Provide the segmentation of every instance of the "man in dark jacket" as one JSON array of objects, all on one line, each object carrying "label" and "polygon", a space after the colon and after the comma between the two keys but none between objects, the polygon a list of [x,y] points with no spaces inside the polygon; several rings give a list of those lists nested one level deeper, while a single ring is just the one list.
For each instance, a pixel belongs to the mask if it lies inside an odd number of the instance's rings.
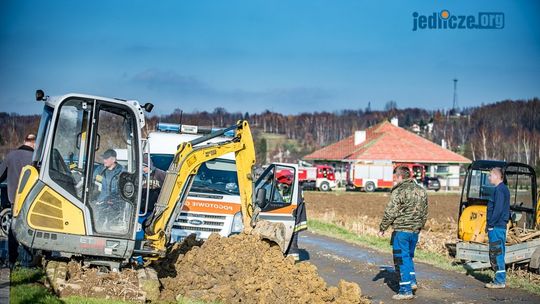
[{"label": "man in dark jacket", "polygon": [[303,194],[301,187],[298,192],[298,197],[297,206],[293,213],[295,218],[295,224],[289,247],[286,252],[287,256],[292,256],[296,261],[300,261],[300,254],[298,244],[298,238],[300,232],[308,229],[307,224],[307,216]]},{"label": "man in dark jacket", "polygon": [[111,227],[116,225],[115,232],[125,231],[128,227],[128,223],[123,222],[121,218],[125,204],[120,196],[119,183],[119,179],[120,175],[123,171],[123,166],[117,162],[117,155],[116,151],[112,149],[107,149],[101,156],[103,160],[103,164],[98,166],[94,169],[93,176],[95,183],[101,186],[98,193],[97,198],[93,199],[96,206],[94,210],[97,214],[94,216],[100,219],[100,223],[96,223],[97,227],[100,232],[109,231],[112,229]]},{"label": "man in dark jacket", "polygon": [[[4,160],[0,165],[0,183],[7,180],[7,189],[9,201],[10,201],[12,210],[13,210],[13,203],[15,202],[15,198],[21,171],[23,167],[32,163],[32,160],[36,137],[34,134],[29,134],[25,137],[24,144],[15,150],[8,153]],[[11,268],[16,263],[18,256],[18,244],[10,227],[8,238],[9,263]]]},{"label": "man in dark jacket", "polygon": [[[147,207],[146,212],[150,213],[153,210],[166,177],[166,172],[154,166],[153,165],[151,160],[145,155],[143,158],[143,175],[142,186],[143,188],[142,195],[141,212],[145,210],[143,206]],[[148,192],[148,204],[146,205],[147,190]]]},{"label": "man in dark jacket", "polygon": [[417,287],[416,277],[413,259],[419,233],[426,223],[428,208],[427,194],[424,188],[420,186],[411,178],[409,169],[406,167],[396,167],[394,177],[395,186],[392,188],[390,201],[387,206],[382,220],[380,226],[379,236],[383,236],[385,231],[391,226],[395,229],[392,234],[391,242],[393,250],[393,257],[396,271],[399,273],[400,281],[399,293],[392,298],[396,300],[405,300],[414,298],[413,292]]},{"label": "man in dark jacket", "polygon": [[488,236],[489,246],[489,256],[492,268],[495,272],[495,276],[493,282],[486,284],[486,288],[490,288],[494,289],[505,288],[506,277],[505,268],[505,254],[506,232],[507,224],[510,217],[510,193],[507,187],[504,183],[504,175],[501,168],[496,167],[491,170],[489,177],[490,183],[495,186],[495,190],[492,199],[488,201],[487,210],[487,223],[486,227]]}]

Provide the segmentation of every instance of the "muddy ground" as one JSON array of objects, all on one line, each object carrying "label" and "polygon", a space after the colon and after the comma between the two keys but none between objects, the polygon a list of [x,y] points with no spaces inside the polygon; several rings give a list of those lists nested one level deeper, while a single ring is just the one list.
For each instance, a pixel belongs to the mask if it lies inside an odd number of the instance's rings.
[{"label": "muddy ground", "polygon": [[[223,303],[341,303],[346,304],[371,302],[363,296],[359,284],[340,280],[335,281],[335,286],[329,286],[318,274],[317,267],[309,262],[296,263],[292,257],[284,257],[279,246],[260,239],[258,236],[242,234],[226,238],[213,234],[206,242],[196,241],[194,234],[181,243],[175,244],[168,253],[166,258],[151,265],[156,271],[160,286],[159,302],[172,303],[181,298]],[[67,281],[61,292],[61,296],[75,295],[89,297],[128,300],[138,302],[144,301],[146,295],[140,287],[137,270],[126,268],[119,273],[112,272],[104,273],[95,268],[86,268],[75,262],[69,262]]]},{"label": "muddy ground", "polygon": [[67,278],[65,286],[60,293],[62,297],[73,295],[78,296],[98,298],[113,299],[137,301],[144,298],[144,292],[139,288],[137,271],[128,268],[124,269],[120,272],[107,272],[101,271],[97,268],[93,267],[84,267],[79,263],[72,261],[68,263],[67,272]]},{"label": "muddy ground", "polygon": [[[195,246],[184,254],[179,254],[175,263],[158,267],[162,289],[161,300],[172,301],[180,296],[208,301],[217,301],[221,303],[370,303],[361,297],[361,289],[357,284],[339,280],[336,287],[329,287],[323,279],[318,275],[316,267],[308,262],[304,262],[296,264],[292,258],[285,258],[278,247],[261,240],[255,236],[242,234],[224,238],[214,233],[201,247]],[[174,268],[167,267],[174,264]]]}]

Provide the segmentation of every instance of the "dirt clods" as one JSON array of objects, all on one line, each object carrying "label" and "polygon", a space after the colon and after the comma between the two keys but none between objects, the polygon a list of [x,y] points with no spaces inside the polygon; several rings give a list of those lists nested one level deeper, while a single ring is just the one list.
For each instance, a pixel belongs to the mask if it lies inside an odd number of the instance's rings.
[{"label": "dirt clods", "polygon": [[[174,269],[165,267],[165,262],[157,266],[162,286],[161,300],[172,301],[181,297],[209,301],[216,301],[224,303],[370,303],[362,297],[360,287],[355,283],[341,281],[337,287],[328,287],[324,280],[318,275],[316,267],[310,263],[304,262],[296,264],[292,258],[285,258],[278,247],[262,240],[258,236],[242,234],[226,238],[214,234],[200,247],[195,244],[193,239],[188,239],[171,252],[171,256],[176,256],[177,260],[173,263]],[[194,245],[191,250],[186,251],[190,244]]]},{"label": "dirt clods", "polygon": [[60,292],[61,297],[72,295],[86,297],[140,301],[145,298],[145,294],[139,287],[137,275],[137,271],[130,269],[124,269],[120,272],[100,272],[97,268],[83,267],[77,262],[71,261],[68,265],[68,269],[66,282]]}]

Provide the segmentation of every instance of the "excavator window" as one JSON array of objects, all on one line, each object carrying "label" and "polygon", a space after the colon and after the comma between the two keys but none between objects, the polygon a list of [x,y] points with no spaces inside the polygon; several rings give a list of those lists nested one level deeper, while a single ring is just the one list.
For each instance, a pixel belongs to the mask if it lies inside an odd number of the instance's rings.
[{"label": "excavator window", "polygon": [[470,186],[468,194],[469,199],[485,201],[489,200],[492,196],[494,191],[494,186],[490,184],[489,179],[489,170],[472,170],[469,177],[470,179]]},{"label": "excavator window", "polygon": [[520,171],[519,168],[508,168],[510,173],[506,174],[507,185],[509,189],[510,193],[511,219],[514,224],[518,227],[532,229],[535,223],[534,214],[536,201],[535,198],[533,183],[534,183],[533,177],[529,174]]},{"label": "excavator window", "polygon": [[80,100],[70,100],[62,105],[55,130],[51,153],[50,154],[49,176],[61,189],[70,193],[81,201],[83,200],[83,187],[86,170],[86,143],[88,130],[88,122],[92,112],[92,106],[84,101]]},{"label": "excavator window", "polygon": [[136,133],[133,115],[128,109],[124,109],[116,105],[111,107],[100,103],[96,121],[97,127],[95,131],[94,150],[91,174],[91,193],[88,203],[93,215],[93,226],[96,233],[103,234],[125,235],[129,233],[133,217],[137,209],[138,185],[136,181],[138,176],[138,150],[137,139],[132,136]]}]

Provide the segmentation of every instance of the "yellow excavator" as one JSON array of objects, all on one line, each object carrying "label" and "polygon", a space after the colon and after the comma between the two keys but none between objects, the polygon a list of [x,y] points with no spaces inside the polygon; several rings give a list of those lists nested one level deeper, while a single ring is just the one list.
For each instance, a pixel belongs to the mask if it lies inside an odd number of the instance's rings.
[{"label": "yellow excavator", "polygon": [[491,169],[498,167],[504,171],[504,182],[510,190],[510,209],[511,213],[508,230],[505,260],[506,264],[528,264],[529,268],[537,271],[540,267],[540,196],[539,198],[535,169],[524,163],[489,160],[478,160],[470,164],[467,170],[462,190],[459,212],[458,233],[459,241],[456,245],[455,251],[456,258],[462,260],[466,269],[481,269],[490,267],[486,230],[487,218],[487,203],[492,197],[495,187],[489,183],[488,175]]},{"label": "yellow excavator", "polygon": [[[277,177],[278,171],[288,170],[293,181],[297,185],[297,169],[293,166],[282,165],[267,168],[274,173],[265,175],[267,180],[260,182],[255,195],[251,169],[255,163],[255,154],[251,132],[247,121],[241,121],[230,127],[179,145],[173,161],[166,173],[166,177],[154,208],[147,217],[143,226],[141,219],[148,207],[143,198],[144,180],[148,181],[143,172],[143,158],[147,156],[143,134],[145,123],[144,111],[150,112],[154,106],[149,103],[141,105],[136,101],[116,99],[80,94],[68,94],[57,97],[48,97],[40,89],[36,93],[36,99],[45,103],[38,131],[33,163],[22,170],[14,206],[12,228],[18,242],[29,249],[43,253],[47,260],[63,260],[77,258],[87,264],[116,269],[128,264],[133,256],[139,256],[148,261],[159,259],[165,255],[171,234],[173,223],[178,216],[200,165],[228,153],[235,152],[238,183],[244,227],[247,232],[264,221],[257,222],[257,215],[260,210],[272,205],[274,209],[289,206],[300,190],[296,187],[279,187]],[[262,236],[278,243],[282,248],[286,248],[291,232],[285,230],[281,223],[271,223],[259,232]],[[233,131],[235,135],[225,142],[210,143],[211,139]],[[144,229],[144,237],[138,240],[136,234]],[[116,151],[122,151],[121,163],[110,158],[120,159]],[[278,201],[273,201],[274,196],[282,198]]]}]

